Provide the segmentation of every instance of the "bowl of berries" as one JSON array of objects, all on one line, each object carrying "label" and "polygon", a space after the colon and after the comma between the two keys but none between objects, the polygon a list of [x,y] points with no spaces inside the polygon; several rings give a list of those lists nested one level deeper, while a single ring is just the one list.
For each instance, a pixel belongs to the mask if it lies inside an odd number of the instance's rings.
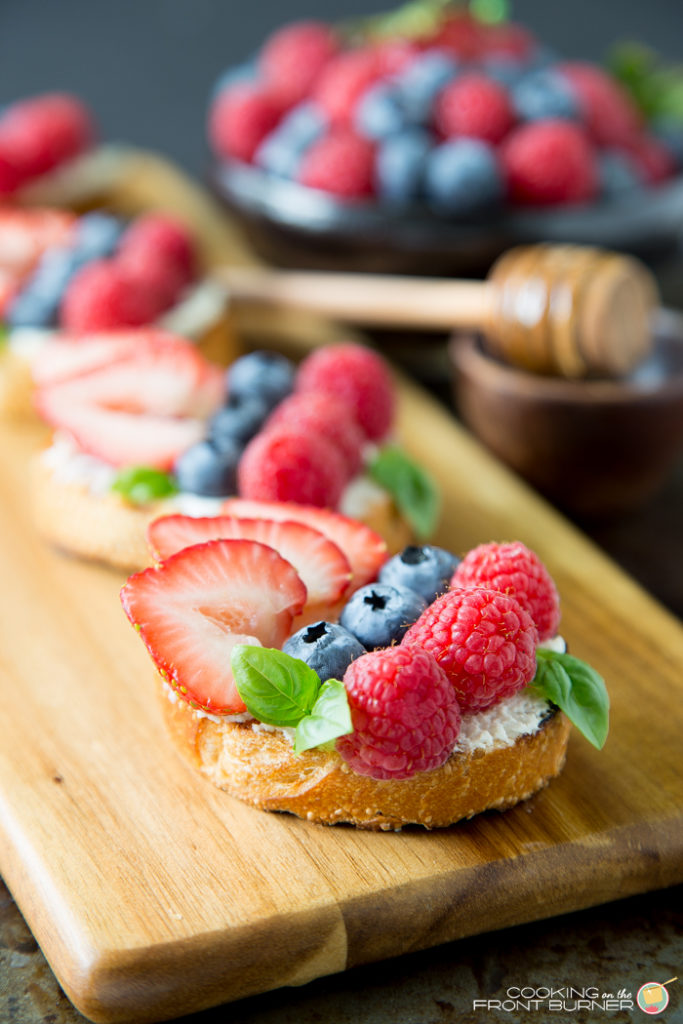
[{"label": "bowl of berries", "polygon": [[210,175],[214,190],[240,220],[256,250],[277,264],[432,274],[480,273],[506,248],[522,242],[549,241],[593,244],[650,255],[671,247],[680,236],[683,220],[683,128],[648,104],[640,105],[621,80],[597,65],[552,56],[522,25],[482,21],[474,11],[432,0],[344,28],[311,21],[288,24],[271,35],[251,62],[223,73],[209,103],[208,134],[213,157]]}]

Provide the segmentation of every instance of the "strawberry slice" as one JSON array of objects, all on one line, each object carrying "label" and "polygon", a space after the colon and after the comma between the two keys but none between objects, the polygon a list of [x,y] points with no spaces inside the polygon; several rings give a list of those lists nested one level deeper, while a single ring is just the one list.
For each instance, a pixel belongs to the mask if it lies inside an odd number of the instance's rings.
[{"label": "strawberry slice", "polygon": [[85,338],[62,335],[45,343],[32,365],[32,376],[37,386],[44,386],[59,383],[125,359],[134,357],[138,346],[137,332],[124,331],[96,334]]},{"label": "strawberry slice", "polygon": [[40,415],[53,426],[70,434],[81,450],[117,467],[136,465],[152,466],[167,471],[171,469],[179,455],[204,437],[205,427],[202,420],[188,417],[178,418],[114,409],[73,401],[71,382],[65,384],[43,389],[36,394],[36,406]]},{"label": "strawberry slice", "polygon": [[227,516],[197,518],[181,515],[173,515],[160,518],[151,523],[147,532],[148,543],[155,559],[163,560],[185,547],[217,538],[228,538],[253,540],[270,546],[294,566],[308,590],[307,605],[331,605],[339,599],[349,587],[352,576],[350,563],[338,546],[317,530],[298,522],[257,519],[243,519]]},{"label": "strawberry slice", "polygon": [[62,211],[38,208],[28,209],[0,206],[0,267],[11,271],[21,277],[27,275],[47,248],[68,242],[75,219],[75,214]]},{"label": "strawberry slice", "polygon": [[193,344],[175,335],[157,329],[141,328],[80,335],[61,334],[42,348],[32,368],[35,383],[40,386],[55,384],[118,364],[127,363],[127,368],[93,377],[74,393],[75,400],[85,397],[88,401],[139,407],[148,412],[163,412],[169,408],[171,415],[208,416],[222,403],[225,390],[224,370],[206,360]]},{"label": "strawberry slice", "polygon": [[198,395],[198,389],[203,389],[200,374],[191,362],[188,367],[184,354],[180,353],[180,359],[167,352],[159,359],[149,358],[145,353],[101,367],[53,386],[58,387],[63,398],[77,405],[94,405],[111,410],[166,416],[202,416],[216,408],[207,408],[206,394]]},{"label": "strawberry slice", "polygon": [[[180,454],[204,436],[204,418],[220,404],[224,389],[224,374],[221,368],[208,363],[192,344],[163,331],[129,332],[135,340],[135,349],[131,347],[127,332],[116,332],[108,348],[107,335],[99,335],[96,342],[54,342],[69,349],[65,357],[53,352],[48,359],[48,384],[38,389],[35,400],[38,411],[50,424],[71,434],[81,449],[116,466],[143,464],[169,470]],[[114,363],[85,367],[109,354]],[[74,348],[89,349],[92,344],[92,356],[85,352],[80,357]]]},{"label": "strawberry slice", "polygon": [[161,675],[176,692],[193,706],[215,714],[239,713],[245,710],[232,676],[229,660],[233,646],[244,643],[280,648],[289,633],[294,617],[301,611],[306,599],[306,588],[292,566],[270,547],[249,540],[214,540],[182,550],[161,564],[130,577],[120,593],[125,613],[140,635]]},{"label": "strawberry slice", "polygon": [[20,287],[21,279],[16,275],[10,271],[0,266],[0,319],[9,307]]},{"label": "strawberry slice", "polygon": [[376,578],[380,568],[388,556],[386,543],[380,535],[361,522],[328,510],[311,506],[234,498],[223,502],[222,513],[243,518],[259,518],[300,522],[317,530],[335,543],[347,557],[353,574],[351,590],[355,590]]}]

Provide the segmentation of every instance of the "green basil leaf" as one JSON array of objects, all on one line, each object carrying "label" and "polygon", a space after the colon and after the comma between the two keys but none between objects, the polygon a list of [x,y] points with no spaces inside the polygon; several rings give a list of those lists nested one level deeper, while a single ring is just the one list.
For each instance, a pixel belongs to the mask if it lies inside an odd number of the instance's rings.
[{"label": "green basil leaf", "polygon": [[607,738],[609,723],[609,698],[603,678],[588,664],[568,654],[539,648],[537,652],[537,672],[531,686],[540,694],[557,705],[594,746],[601,749]]},{"label": "green basil leaf", "polygon": [[614,47],[608,58],[608,68],[627,91],[648,120],[663,120],[680,126],[683,121],[683,67],[679,64],[666,62],[652,49],[635,42],[623,42]]},{"label": "green basil leaf", "polygon": [[258,720],[266,724],[283,727],[293,727],[312,711],[322,684],[316,672],[303,662],[279,650],[246,645],[237,645],[232,649],[231,660],[232,671],[239,694],[250,713]]},{"label": "green basil leaf", "polygon": [[112,490],[120,495],[132,504],[143,505],[169,496],[177,493],[178,489],[174,479],[167,473],[152,467],[142,466],[132,466],[120,470],[111,486]]},{"label": "green basil leaf", "polygon": [[8,325],[0,321],[0,347],[4,346],[9,340],[10,333],[10,329]]},{"label": "green basil leaf", "polygon": [[470,0],[469,9],[471,14],[479,21],[489,24],[495,24],[505,22],[509,16],[509,0]]},{"label": "green basil leaf", "polygon": [[331,678],[323,684],[310,714],[300,720],[296,728],[294,751],[298,754],[313,747],[325,745],[341,736],[352,732],[353,728],[346,690],[342,682]]},{"label": "green basil leaf", "polygon": [[407,39],[419,38],[435,34],[453,0],[411,0],[386,12],[350,20],[337,26],[343,37],[350,42],[356,43],[400,37]]},{"label": "green basil leaf", "polygon": [[370,477],[391,494],[400,510],[405,516],[421,539],[429,538],[437,523],[440,509],[440,496],[438,488],[432,477],[400,448],[394,445],[387,445],[381,449],[368,467]]}]

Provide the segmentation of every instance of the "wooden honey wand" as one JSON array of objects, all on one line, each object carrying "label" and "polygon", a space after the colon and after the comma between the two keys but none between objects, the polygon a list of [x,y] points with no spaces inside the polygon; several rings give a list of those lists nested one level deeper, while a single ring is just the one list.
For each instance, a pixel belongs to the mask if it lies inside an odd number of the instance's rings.
[{"label": "wooden honey wand", "polygon": [[657,288],[651,273],[636,259],[596,249],[565,245],[536,245],[512,249],[496,261],[485,282],[347,273],[289,271],[255,268],[222,268],[219,275],[230,286],[232,301],[308,310],[351,324],[398,326],[427,330],[474,329],[485,333],[490,348],[504,360],[531,371],[571,377],[594,375],[624,375],[642,360],[651,348],[651,315],[657,303]]}]

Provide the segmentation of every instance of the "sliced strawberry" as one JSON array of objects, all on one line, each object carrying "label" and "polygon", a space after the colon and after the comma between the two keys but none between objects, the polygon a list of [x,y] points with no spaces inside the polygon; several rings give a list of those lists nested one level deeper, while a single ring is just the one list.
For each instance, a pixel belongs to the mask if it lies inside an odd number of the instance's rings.
[{"label": "sliced strawberry", "polygon": [[170,471],[180,454],[204,437],[205,427],[202,420],[188,417],[179,418],[113,409],[83,402],[74,402],[72,395],[72,381],[37,391],[35,402],[39,414],[54,427],[69,433],[81,450],[115,466],[144,465]]},{"label": "sliced strawberry", "polygon": [[[74,392],[74,398],[112,405],[123,405],[149,412],[164,412],[167,408],[172,415],[208,416],[222,403],[225,390],[224,370],[206,360],[193,344],[185,339],[158,329],[140,328],[82,334],[61,334],[44,346],[32,369],[34,380],[39,386],[49,385],[92,374],[90,381]],[[108,367],[126,363],[128,369],[110,373]],[[93,374],[102,369],[102,374]]]},{"label": "sliced strawberry", "polygon": [[66,335],[57,336],[42,347],[32,366],[32,373],[34,381],[39,387],[59,383],[64,381],[134,356],[138,345],[137,331],[122,331],[74,337]]},{"label": "sliced strawberry", "polygon": [[203,402],[198,402],[196,392],[199,382],[192,366],[188,369],[182,356],[178,361],[167,356],[157,361],[141,357],[119,361],[107,366],[101,366],[54,386],[59,387],[63,400],[68,399],[75,404],[101,407],[108,410],[163,416],[192,416],[195,411],[208,412]]},{"label": "sliced strawberry", "polygon": [[293,521],[303,523],[322,533],[336,544],[347,557],[353,574],[351,589],[355,590],[376,578],[380,568],[388,556],[386,543],[381,536],[361,522],[325,509],[289,503],[265,502],[235,498],[223,502],[222,511],[226,514],[243,518],[264,518],[280,521]]},{"label": "sliced strawberry", "polygon": [[21,282],[21,278],[4,268],[0,267],[0,318],[1,318],[19,290]]},{"label": "sliced strawberry", "polygon": [[44,251],[48,248],[68,241],[76,215],[67,212],[41,208],[27,209],[0,206],[0,267],[6,268],[23,276],[31,270]]},{"label": "sliced strawberry", "polygon": [[[162,331],[142,330],[138,332],[119,332],[113,336],[116,342],[111,351],[120,353],[112,364],[96,366],[88,371],[74,354],[65,359],[77,361],[82,373],[59,380],[64,364],[57,371],[58,381],[39,388],[35,400],[38,411],[49,423],[70,433],[81,449],[117,466],[143,464],[169,470],[180,454],[204,436],[204,418],[219,406],[224,390],[224,374],[221,368],[209,364],[191,343]],[[97,354],[98,360],[105,351],[106,335],[99,335],[101,346]],[[129,334],[138,338],[134,350],[130,350],[126,338]],[[78,343],[87,350],[88,342],[67,341],[71,351]]]},{"label": "sliced strawberry", "polygon": [[235,685],[230,666],[231,650],[238,643],[280,648],[288,635],[294,618],[301,610],[306,600],[306,588],[292,566],[271,548],[257,542],[244,540],[214,540],[182,550],[158,566],[132,576],[120,592],[125,613],[140,635],[162,677],[192,706],[217,714],[243,712],[245,708]]},{"label": "sliced strawberry", "polygon": [[155,559],[165,559],[182,548],[213,539],[225,538],[254,540],[272,547],[293,565],[306,586],[308,593],[308,604],[334,604],[349,587],[352,576],[349,561],[336,544],[317,530],[299,522],[258,519],[242,519],[231,516],[196,518],[180,515],[161,517],[151,523],[147,532],[148,543]]}]

